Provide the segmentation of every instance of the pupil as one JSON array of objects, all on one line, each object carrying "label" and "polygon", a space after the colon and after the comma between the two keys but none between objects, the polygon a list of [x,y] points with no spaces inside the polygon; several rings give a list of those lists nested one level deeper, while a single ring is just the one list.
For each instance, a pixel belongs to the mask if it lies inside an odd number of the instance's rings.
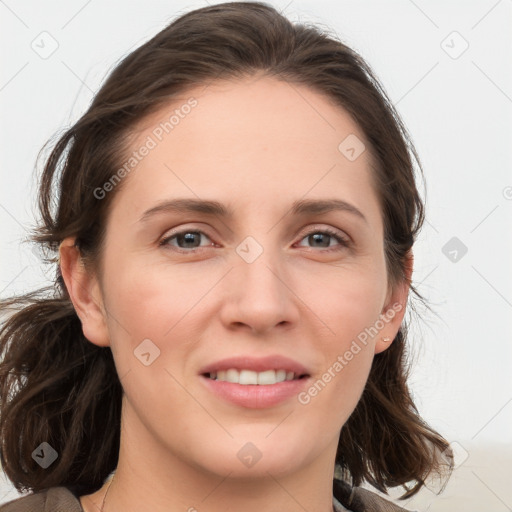
[{"label": "pupil", "polygon": [[183,238],[184,240],[187,245],[187,246],[194,242],[194,238],[199,234],[197,233],[189,232],[191,233],[186,233],[182,235],[181,236],[182,240]]},{"label": "pupil", "polygon": [[[316,246],[324,247],[328,247],[329,245],[329,243],[327,239],[331,236],[329,235],[324,234],[320,233],[317,233],[309,236],[314,238],[312,239],[316,242],[320,241],[321,243],[322,241],[322,237],[324,237],[324,242],[323,244],[318,245]],[[327,243],[325,243],[326,239],[327,241]]]}]

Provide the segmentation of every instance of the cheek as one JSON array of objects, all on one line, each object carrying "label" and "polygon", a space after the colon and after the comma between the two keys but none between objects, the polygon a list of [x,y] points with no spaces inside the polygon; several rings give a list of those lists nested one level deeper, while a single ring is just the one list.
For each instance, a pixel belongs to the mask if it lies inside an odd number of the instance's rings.
[{"label": "cheek", "polygon": [[190,320],[199,319],[203,316],[201,312],[203,305],[201,299],[212,287],[218,279],[212,275],[198,275],[191,281],[189,272],[156,265],[150,266],[135,263],[125,264],[119,261],[112,266],[105,292],[107,308],[109,312],[108,322],[112,349],[118,374],[122,376],[130,374],[129,380],[140,379],[148,387],[154,387],[156,391],[176,385],[172,383],[171,373],[180,381],[190,359],[189,355],[198,336],[192,330],[201,328],[202,322]]},{"label": "cheek", "polygon": [[193,310],[196,314],[200,311],[201,299],[215,284],[218,279],[210,273],[196,271],[192,274],[189,269],[169,266],[164,264],[150,265],[138,265],[135,261],[126,266],[119,265],[112,273],[110,281],[111,285],[108,295],[109,308],[113,313],[128,333],[132,338],[151,337],[162,341],[172,335],[183,323],[187,323],[188,319],[187,315]]},{"label": "cheek", "polygon": [[299,402],[305,405],[311,404],[311,410],[337,412],[332,417],[333,421],[340,425],[344,423],[355,407],[365,386],[373,359],[375,342],[378,336],[374,326],[381,325],[379,321],[385,295],[387,282],[383,265],[375,264],[363,269],[345,268],[336,273],[330,272],[327,280],[317,276],[315,283],[324,282],[324,287],[309,288],[308,303],[315,312],[319,311],[318,318],[326,328],[322,330],[322,335],[315,337],[319,351],[322,355],[322,364],[319,368],[311,385],[299,398]]},{"label": "cheek", "polygon": [[319,347],[323,354],[323,363],[317,370],[309,386],[298,397],[299,403],[309,407],[309,416],[317,416],[316,422],[324,429],[329,422],[334,427],[338,428],[345,423],[357,404],[364,389],[374,356],[374,341],[368,332],[375,317],[367,311],[363,312],[353,303],[347,303],[345,309],[341,304],[339,312],[344,317],[335,325],[336,336],[324,337]]},{"label": "cheek", "polygon": [[[387,281],[384,263],[375,259],[367,264],[361,263],[340,267],[335,269],[331,266],[325,268],[313,278],[308,278],[298,289],[300,295],[325,327],[325,339],[328,353],[330,348],[338,350],[342,350],[346,344],[375,323],[382,311],[387,289]],[[297,284],[302,281],[297,279]]]},{"label": "cheek", "polygon": [[183,375],[186,370],[190,352],[197,338],[191,327],[190,319],[201,317],[201,298],[212,286],[215,281],[212,277],[198,278],[191,282],[189,273],[157,265],[149,266],[135,263],[123,264],[119,261],[117,266],[113,264],[109,277],[110,286],[105,291],[107,299],[106,304],[110,313],[109,328],[111,335],[111,346],[118,374],[131,406],[138,410],[140,418],[149,418],[158,410],[158,422],[167,419],[171,396],[173,410],[188,410],[190,399],[183,391]]}]

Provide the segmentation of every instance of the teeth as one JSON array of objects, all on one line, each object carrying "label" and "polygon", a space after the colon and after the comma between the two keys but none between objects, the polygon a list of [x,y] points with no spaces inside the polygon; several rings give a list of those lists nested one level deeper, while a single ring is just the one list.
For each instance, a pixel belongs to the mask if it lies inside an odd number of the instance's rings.
[{"label": "teeth", "polygon": [[258,384],[263,385],[270,385],[276,383],[276,372],[273,370],[267,370],[269,371],[260,372],[257,376]]},{"label": "teeth", "polygon": [[[239,373],[239,378],[238,383],[241,384],[247,385],[248,384],[258,384],[258,373],[253,371],[245,370],[241,370]],[[227,370],[229,371],[238,373],[237,370]]]},{"label": "teeth", "polygon": [[286,378],[287,372],[284,370],[277,370],[276,373],[276,378],[277,382],[282,382],[286,380]]},{"label": "teeth", "polygon": [[282,369],[274,370],[269,370],[261,372],[257,372],[249,370],[239,370],[232,368],[227,370],[223,370],[216,372],[212,372],[208,375],[211,379],[216,380],[223,381],[245,385],[270,385],[285,381],[293,380],[296,376],[293,371],[288,372]]},{"label": "teeth", "polygon": [[237,370],[235,369],[228,369],[225,373],[225,380],[228,382],[237,383],[239,380],[239,375]]}]

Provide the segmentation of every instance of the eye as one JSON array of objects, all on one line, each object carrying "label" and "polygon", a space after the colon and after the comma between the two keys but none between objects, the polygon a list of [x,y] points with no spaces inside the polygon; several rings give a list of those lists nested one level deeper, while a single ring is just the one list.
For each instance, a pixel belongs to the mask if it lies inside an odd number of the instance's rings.
[{"label": "eye", "polygon": [[327,228],[323,228],[325,229],[319,230],[311,231],[302,238],[301,241],[307,239],[308,242],[313,244],[313,247],[318,247],[323,248],[332,247],[331,242],[339,242],[337,247],[335,243],[333,249],[329,249],[327,251],[340,250],[349,246],[350,244],[349,239],[345,237],[337,231]]},{"label": "eye", "polygon": [[[189,229],[176,232],[166,237],[159,242],[159,246],[170,246],[179,251],[190,252],[215,245],[206,234],[199,230],[193,230]],[[340,250],[350,246],[350,240],[334,229],[324,228],[325,229],[311,231],[303,236],[301,241],[306,240],[314,247],[321,248],[327,248],[325,252]],[[208,240],[210,240],[210,244],[201,245],[201,237],[205,237]]]},{"label": "eye", "polygon": [[[182,230],[184,231],[177,232],[161,240],[159,244],[160,246],[169,245],[185,250],[188,249],[194,249],[201,248],[206,246],[197,245],[201,240],[201,236],[206,237],[209,241],[209,237],[201,231],[193,230]],[[176,243],[170,243],[173,239]]]}]

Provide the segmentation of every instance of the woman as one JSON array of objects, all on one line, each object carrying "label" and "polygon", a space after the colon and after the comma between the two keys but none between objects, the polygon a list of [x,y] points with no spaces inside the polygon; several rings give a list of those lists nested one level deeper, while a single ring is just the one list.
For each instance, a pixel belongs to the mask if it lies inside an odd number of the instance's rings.
[{"label": "woman", "polygon": [[266,3],[236,2],[206,7],[185,14],[124,59],[111,74],[82,118],[61,137],[46,163],[40,189],[41,226],[33,239],[59,254],[55,294],[51,297],[34,294],[3,301],[3,307],[24,306],[10,316],[1,330],[1,463],[16,489],[34,492],[0,507],[1,511],[50,510],[84,511],[255,510],[319,511],[404,510],[360,486],[366,482],[383,492],[402,485],[405,499],[420,490],[429,474],[450,472],[448,443],[419,417],[406,384],[406,305],[412,285],[412,247],[423,220],[423,204],[416,188],[413,163],[419,161],[400,119],[367,64],[353,50],[313,28],[292,24]]}]

